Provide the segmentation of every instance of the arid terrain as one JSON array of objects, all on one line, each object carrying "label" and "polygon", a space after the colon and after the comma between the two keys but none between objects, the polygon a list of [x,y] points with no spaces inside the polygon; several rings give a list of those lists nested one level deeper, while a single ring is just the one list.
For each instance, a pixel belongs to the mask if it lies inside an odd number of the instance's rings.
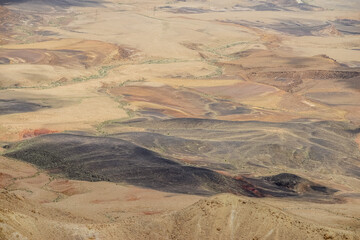
[{"label": "arid terrain", "polygon": [[0,0],[0,240],[97,239],[184,239],[258,240],[263,239],[360,239],[360,2],[356,0],[339,1],[331,0],[155,0],[134,1],[126,0]]}]

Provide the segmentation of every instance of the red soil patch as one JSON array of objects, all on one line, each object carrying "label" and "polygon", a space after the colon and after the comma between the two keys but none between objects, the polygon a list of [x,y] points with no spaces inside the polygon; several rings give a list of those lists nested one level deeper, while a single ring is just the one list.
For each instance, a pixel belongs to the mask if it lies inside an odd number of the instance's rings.
[{"label": "red soil patch", "polygon": [[15,49],[3,49],[0,53],[0,58],[6,58],[11,59],[9,63],[14,63],[18,62],[23,63],[23,62],[28,63],[37,63],[49,57],[46,55],[44,50],[24,49],[19,50]]},{"label": "red soil patch", "polygon": [[[159,87],[137,86],[125,86],[127,87],[122,87],[110,89],[110,93],[117,96],[121,95],[130,102],[134,101],[150,103],[154,103],[163,106],[158,109],[162,111],[162,113],[172,115],[175,117],[199,117],[203,116],[206,112],[205,108],[209,102],[208,100],[203,98],[197,94],[186,90],[176,89],[169,86]],[[163,110],[165,107],[166,111]]]},{"label": "red soil patch", "polygon": [[19,135],[21,139],[25,139],[34,137],[47,134],[58,133],[58,131],[41,128],[43,129],[38,129],[32,130],[34,129],[29,129],[23,130],[23,131],[19,133]]},{"label": "red soil patch", "polygon": [[179,117],[180,118],[189,116],[187,115],[181,111],[180,110],[170,109],[154,109],[144,108],[141,110],[150,111],[151,111],[155,113],[159,113],[167,116]]},{"label": "red soil patch", "polygon": [[241,83],[233,85],[227,86],[204,87],[199,87],[195,89],[204,92],[208,94],[212,94],[223,97],[233,99],[242,99],[259,96],[261,95],[273,93],[277,91],[277,89],[273,87],[261,84],[245,82],[246,83]]},{"label": "red soil patch", "polygon": [[236,180],[240,180],[243,181],[245,179],[241,176],[236,176],[234,177]]},{"label": "red soil patch", "polygon": [[358,134],[357,138],[355,140],[359,147],[360,149],[360,134]]},{"label": "red soil patch", "polygon": [[0,188],[4,188],[12,183],[12,177],[8,174],[0,173]]},{"label": "red soil patch", "polygon": [[192,164],[201,163],[202,158],[194,156],[186,156],[186,158],[184,157],[180,158],[180,159],[182,162]]},{"label": "red soil patch", "polygon": [[255,187],[249,184],[245,184],[247,185],[244,185],[241,187],[245,190],[252,192],[255,196],[260,197],[264,197],[264,195],[258,191]]},{"label": "red soil patch", "polygon": [[[52,46],[55,41],[49,41],[49,46],[46,46],[46,42],[44,42],[44,48],[36,48],[10,49],[3,48],[0,52],[0,58],[6,59],[11,63],[21,63],[42,64],[66,66],[70,66],[73,67],[77,65],[88,67],[96,66],[105,62],[108,63],[110,55],[112,60],[119,61],[130,59],[131,57],[137,50],[129,48],[117,46],[117,45],[100,41],[93,40],[71,41],[66,42],[68,39],[64,39],[59,41],[59,46]],[[2,17],[0,15],[0,34],[1,32],[1,21]],[[45,48],[50,47],[49,50]]]},{"label": "red soil patch", "polygon": [[126,201],[135,201],[140,200],[140,198],[136,196],[128,196],[126,199]]},{"label": "red soil patch", "polygon": [[144,211],[143,214],[146,215],[152,215],[159,214],[162,212],[156,211]]},{"label": "red soil patch", "polygon": [[219,170],[213,170],[216,172],[222,175],[231,177],[233,176],[229,173],[225,171]]},{"label": "red soil patch", "polygon": [[225,171],[214,171],[225,176],[229,176],[232,177],[232,178],[242,182],[243,183],[241,187],[245,190],[253,193],[255,196],[260,197],[264,197],[264,195],[256,189],[256,187],[248,182],[241,176],[233,176],[229,173]]},{"label": "red soil patch", "polygon": [[119,202],[123,200],[119,198],[115,198],[113,199],[106,199],[102,200],[98,199],[90,201],[90,203],[95,204],[102,204],[114,202]]},{"label": "red soil patch", "polygon": [[81,189],[71,181],[67,180],[55,180],[48,185],[53,191],[61,193],[65,195],[70,196],[78,194],[83,192],[85,192]]}]

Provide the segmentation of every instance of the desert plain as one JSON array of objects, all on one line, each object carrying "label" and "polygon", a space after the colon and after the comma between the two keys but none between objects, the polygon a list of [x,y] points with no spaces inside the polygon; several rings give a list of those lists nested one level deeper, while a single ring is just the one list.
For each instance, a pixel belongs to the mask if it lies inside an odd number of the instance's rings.
[{"label": "desert plain", "polygon": [[139,1],[118,0],[0,0],[0,239],[242,239],[360,239],[360,2],[356,0],[339,1],[329,0],[150,0]]}]

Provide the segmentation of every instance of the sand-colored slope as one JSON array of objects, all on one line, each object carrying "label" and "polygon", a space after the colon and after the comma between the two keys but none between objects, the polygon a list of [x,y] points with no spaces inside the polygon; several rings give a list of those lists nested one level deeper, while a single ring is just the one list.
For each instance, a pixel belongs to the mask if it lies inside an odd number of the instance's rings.
[{"label": "sand-colored slope", "polygon": [[0,238],[5,239],[55,239],[159,239],[289,239],[359,239],[357,230],[347,230],[328,227],[289,213],[278,208],[257,200],[225,194],[202,200],[186,208],[163,215],[156,215],[127,218],[116,223],[94,224],[63,212],[37,206],[11,193],[0,192],[0,200],[2,204],[6,204],[6,208],[0,210]]},{"label": "sand-colored slope", "polygon": [[[241,198],[230,195],[220,195],[215,197],[199,201],[193,205],[185,209],[172,214],[168,218],[172,220],[173,224],[167,224],[164,233],[158,235],[159,239],[167,239],[168,237],[176,239],[201,239],[205,238],[214,239],[310,239],[355,239],[355,233],[348,231],[341,231],[321,226],[304,220],[263,203],[245,198]],[[145,229],[144,233],[149,232],[150,228]],[[156,233],[151,234],[154,238]]]}]

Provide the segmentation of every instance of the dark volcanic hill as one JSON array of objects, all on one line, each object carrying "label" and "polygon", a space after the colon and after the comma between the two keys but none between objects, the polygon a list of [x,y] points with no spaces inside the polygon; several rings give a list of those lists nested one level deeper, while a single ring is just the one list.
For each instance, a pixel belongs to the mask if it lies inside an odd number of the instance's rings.
[{"label": "dark volcanic hill", "polygon": [[247,190],[244,186],[249,183],[228,177],[207,169],[183,165],[175,161],[161,157],[160,155],[156,153],[123,140],[105,137],[95,137],[66,134],[55,134],[38,137],[28,141],[22,142],[11,151],[5,155],[26,161],[53,172],[62,173],[66,176],[72,179],[91,181],[102,181],[123,182],[164,191],[184,193],[201,194],[212,194],[222,192],[232,192],[237,194],[253,196],[252,192]]},{"label": "dark volcanic hill", "polygon": [[289,169],[300,169],[327,174],[336,173],[360,178],[360,152],[355,141],[356,126],[342,122],[301,120],[279,123],[249,121],[242,122],[184,118],[178,119],[147,121],[119,122],[112,123],[104,128],[109,132],[116,131],[122,126],[144,128],[145,132],[128,132],[111,135],[119,138],[124,139],[167,156],[171,156],[183,159],[196,159],[196,163],[235,173],[239,171],[262,172],[266,173],[266,169],[270,170],[277,166],[284,166]]},{"label": "dark volcanic hill", "polygon": [[5,156],[22,160],[36,165],[53,173],[60,173],[71,179],[91,181],[101,181],[122,182],[148,188],[169,192],[205,195],[210,195],[218,193],[230,193],[258,197],[268,196],[283,197],[290,197],[303,196],[320,199],[325,197],[331,199],[330,195],[336,191],[291,174],[285,174],[263,178],[233,177],[219,173],[210,168],[204,168],[182,163],[174,158],[166,158],[157,153],[124,140],[111,137],[100,137],[69,134],[52,134],[41,136],[12,145]]}]

